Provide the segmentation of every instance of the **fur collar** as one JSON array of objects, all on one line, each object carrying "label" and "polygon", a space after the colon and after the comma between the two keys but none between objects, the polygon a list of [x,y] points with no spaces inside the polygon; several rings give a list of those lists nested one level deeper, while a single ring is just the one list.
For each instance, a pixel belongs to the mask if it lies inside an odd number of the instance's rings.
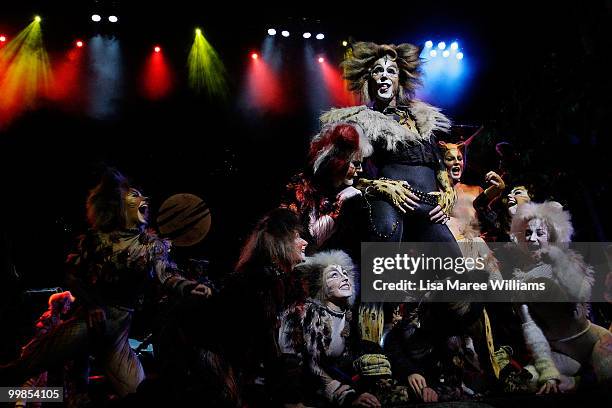
[{"label": "fur collar", "polygon": [[431,137],[434,131],[449,132],[451,124],[450,120],[437,108],[418,100],[413,100],[410,104],[410,111],[416,121],[417,126],[421,133],[414,132],[398,123],[391,118],[364,105],[353,107],[333,109],[322,114],[320,118],[321,125],[325,126],[337,122],[345,121],[351,123],[357,124],[363,131],[369,144],[363,151],[372,151],[372,143],[381,140],[385,142],[387,150],[395,151],[399,144],[410,142],[431,142]]}]

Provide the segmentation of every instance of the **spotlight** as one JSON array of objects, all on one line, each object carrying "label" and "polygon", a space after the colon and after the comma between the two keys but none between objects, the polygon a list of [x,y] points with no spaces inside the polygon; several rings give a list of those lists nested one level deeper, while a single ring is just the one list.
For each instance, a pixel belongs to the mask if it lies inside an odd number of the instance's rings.
[{"label": "spotlight", "polygon": [[289,31],[284,30],[284,31],[281,32],[281,35],[284,37],[289,37],[290,34]]},{"label": "spotlight", "polygon": [[326,36],[322,33],[320,33],[316,35],[316,39],[319,40],[323,40],[325,37]]},{"label": "spotlight", "polygon": [[457,50],[458,48],[458,44],[456,41],[450,44],[452,45],[450,46],[451,50]]},{"label": "spotlight", "polygon": [[101,16],[97,14],[93,14],[91,17],[91,20],[95,22],[100,22],[101,20]]},{"label": "spotlight", "polygon": [[196,35],[198,35],[198,36],[202,34],[202,32],[200,28],[196,28],[195,31]]},{"label": "spotlight", "polygon": [[251,58],[254,60],[257,60],[259,56],[258,55],[258,54],[254,52],[254,53],[251,54]]},{"label": "spotlight", "polygon": [[323,63],[325,61],[323,57],[319,57],[318,60],[319,63]]},{"label": "spotlight", "polygon": [[80,48],[83,47],[84,44],[83,41],[79,40],[77,40],[75,44],[76,46],[76,47]]},{"label": "spotlight", "polygon": [[429,40],[425,42],[425,47],[428,48],[432,48],[433,46],[433,42]]},{"label": "spotlight", "polygon": [[437,51],[435,50],[431,50],[429,54],[432,57],[436,57],[437,55]]},{"label": "spotlight", "polygon": [[342,45],[345,47],[349,46],[348,45],[348,42],[345,40],[346,41],[342,41]]},{"label": "spotlight", "polygon": [[37,15],[38,16],[35,16],[34,20],[36,21],[34,22],[40,23],[41,21],[41,17]]},{"label": "spotlight", "polygon": [[161,52],[161,47],[159,46],[155,46],[154,48],[154,52],[158,53]]},{"label": "spotlight", "polygon": [[444,50],[446,47],[446,43],[442,41],[443,42],[439,42],[438,44],[438,48],[441,50]]},{"label": "spotlight", "polygon": [[6,36],[2,35],[0,35],[0,42],[6,42]]},{"label": "spotlight", "polygon": [[462,60],[464,56],[465,55],[461,52],[460,52],[456,54],[456,58],[459,60]]},{"label": "spotlight", "polygon": [[109,22],[114,23],[118,22],[118,17],[113,15],[112,15],[108,17]]},{"label": "spotlight", "polygon": [[448,58],[450,54],[451,53],[447,50],[444,50],[442,54],[442,55],[444,58]]},{"label": "spotlight", "polygon": [[274,28],[270,28],[271,29],[268,29],[267,33],[269,34],[267,35],[273,36],[277,34],[276,30]]},{"label": "spotlight", "polygon": [[311,37],[311,33],[310,32],[306,32],[304,33],[303,34],[303,38],[307,39]]}]

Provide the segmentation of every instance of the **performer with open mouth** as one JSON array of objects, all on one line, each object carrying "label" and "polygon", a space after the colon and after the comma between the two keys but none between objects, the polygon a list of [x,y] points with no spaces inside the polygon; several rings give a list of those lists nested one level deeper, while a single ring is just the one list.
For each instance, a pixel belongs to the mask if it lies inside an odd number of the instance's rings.
[{"label": "performer with open mouth", "polygon": [[324,125],[345,121],[360,127],[366,137],[367,145],[362,148],[368,158],[364,168],[366,177],[357,184],[371,199],[371,241],[397,241],[454,242],[452,234],[445,225],[455,200],[455,194],[439,153],[435,133],[449,131],[450,121],[436,108],[414,98],[414,94],[420,81],[421,61],[419,57],[420,48],[411,44],[391,45],[382,45],[366,42],[359,42],[352,45],[352,53],[343,61],[344,75],[349,84],[349,89],[358,93],[365,105],[340,109],[334,109],[322,115],[320,122]]},{"label": "performer with open mouth", "polygon": [[79,241],[78,250],[68,257],[68,281],[71,291],[78,300],[79,308],[73,317],[61,323],[44,335],[36,338],[24,347],[21,357],[0,370],[0,378],[6,379],[3,384],[20,384],[23,380],[71,358],[93,354],[101,365],[116,393],[121,396],[133,393],[144,378],[144,372],[140,362],[128,343],[128,337],[133,313],[147,280],[154,279],[165,291],[181,296],[193,295],[205,298],[211,295],[211,290],[206,286],[181,277],[176,266],[169,258],[170,242],[157,237],[153,231],[147,229],[148,217],[148,199],[137,189],[131,186],[126,178],[116,170],[109,169],[103,176],[99,184],[91,191],[87,200],[87,216],[91,228]]}]

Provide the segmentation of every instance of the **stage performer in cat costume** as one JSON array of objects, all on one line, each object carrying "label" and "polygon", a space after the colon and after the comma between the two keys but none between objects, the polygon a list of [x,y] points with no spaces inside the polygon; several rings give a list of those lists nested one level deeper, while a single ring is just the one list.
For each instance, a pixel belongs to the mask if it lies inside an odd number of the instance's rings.
[{"label": "stage performer in cat costume", "polygon": [[[320,119],[322,127],[337,122],[347,122],[359,127],[365,136],[367,144],[360,149],[366,153],[365,179],[361,179],[357,185],[371,199],[370,220],[371,235],[367,240],[389,242],[412,241],[435,242],[456,242],[445,224],[455,201],[455,193],[439,154],[435,132],[448,132],[451,122],[436,108],[414,98],[414,93],[420,81],[421,69],[420,48],[411,44],[391,45],[380,45],[369,42],[356,42],[342,65],[350,90],[358,93],[364,105],[339,109],[333,109],[323,114]],[[457,255],[460,249],[454,248]]]},{"label": "stage performer in cat costume", "polygon": [[523,281],[543,280],[565,298],[567,302],[533,302],[521,305],[520,310],[524,336],[533,359],[533,366],[528,366],[540,393],[567,391],[590,385],[607,391],[612,383],[612,333],[588,320],[588,307],[593,281],[593,269],[583,261],[582,256],[567,247],[573,231],[569,213],[557,202],[527,203],[519,207],[512,221],[511,232],[521,250],[531,254],[532,262],[514,273],[514,277]]},{"label": "stage performer in cat costume", "polygon": [[128,343],[128,338],[133,312],[147,280],[155,280],[165,291],[181,296],[209,297],[212,291],[206,286],[181,277],[175,265],[169,258],[170,242],[157,237],[153,232],[147,229],[148,199],[118,171],[110,169],[103,176],[99,184],[91,190],[87,202],[87,216],[91,228],[80,240],[78,250],[68,258],[68,281],[71,291],[78,301],[79,307],[72,318],[60,323],[48,332],[27,344],[18,360],[0,368],[0,383],[7,385],[22,384],[24,380],[40,373],[67,360],[90,354],[94,355],[103,369],[110,384],[120,397],[134,392],[144,377],[142,365]]}]

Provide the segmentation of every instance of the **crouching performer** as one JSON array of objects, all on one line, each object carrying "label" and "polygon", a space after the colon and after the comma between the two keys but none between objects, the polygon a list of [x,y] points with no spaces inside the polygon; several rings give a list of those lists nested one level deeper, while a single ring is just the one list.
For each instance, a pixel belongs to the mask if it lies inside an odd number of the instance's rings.
[{"label": "crouching performer", "polygon": [[573,231],[569,212],[564,210],[560,204],[555,202],[546,202],[541,204],[531,203],[522,205],[513,217],[511,231],[520,248],[531,254],[532,262],[514,273],[515,278],[525,281],[543,281],[556,293],[555,297],[567,301],[552,303],[539,301],[520,305],[520,312],[524,337],[532,357],[533,365],[526,367],[533,375],[533,389],[541,393],[549,393],[571,391],[588,386],[604,389],[612,384],[612,334],[604,328],[592,323],[588,318],[588,303],[593,283],[593,269],[583,261],[582,256],[567,247]]},{"label": "crouching performer", "polygon": [[296,302],[285,311],[282,318],[279,342],[283,352],[298,355],[303,359],[307,379],[304,383],[316,400],[305,401],[306,405],[316,405],[372,407],[390,406],[407,403],[408,397],[407,388],[394,385],[391,379],[391,370],[389,360],[378,350],[374,350],[371,346],[368,351],[360,345],[358,332],[352,323],[352,308],[355,295],[354,264],[345,252],[336,250],[317,254],[312,257],[307,258],[306,262],[296,267],[295,271],[306,291],[306,300]]}]

